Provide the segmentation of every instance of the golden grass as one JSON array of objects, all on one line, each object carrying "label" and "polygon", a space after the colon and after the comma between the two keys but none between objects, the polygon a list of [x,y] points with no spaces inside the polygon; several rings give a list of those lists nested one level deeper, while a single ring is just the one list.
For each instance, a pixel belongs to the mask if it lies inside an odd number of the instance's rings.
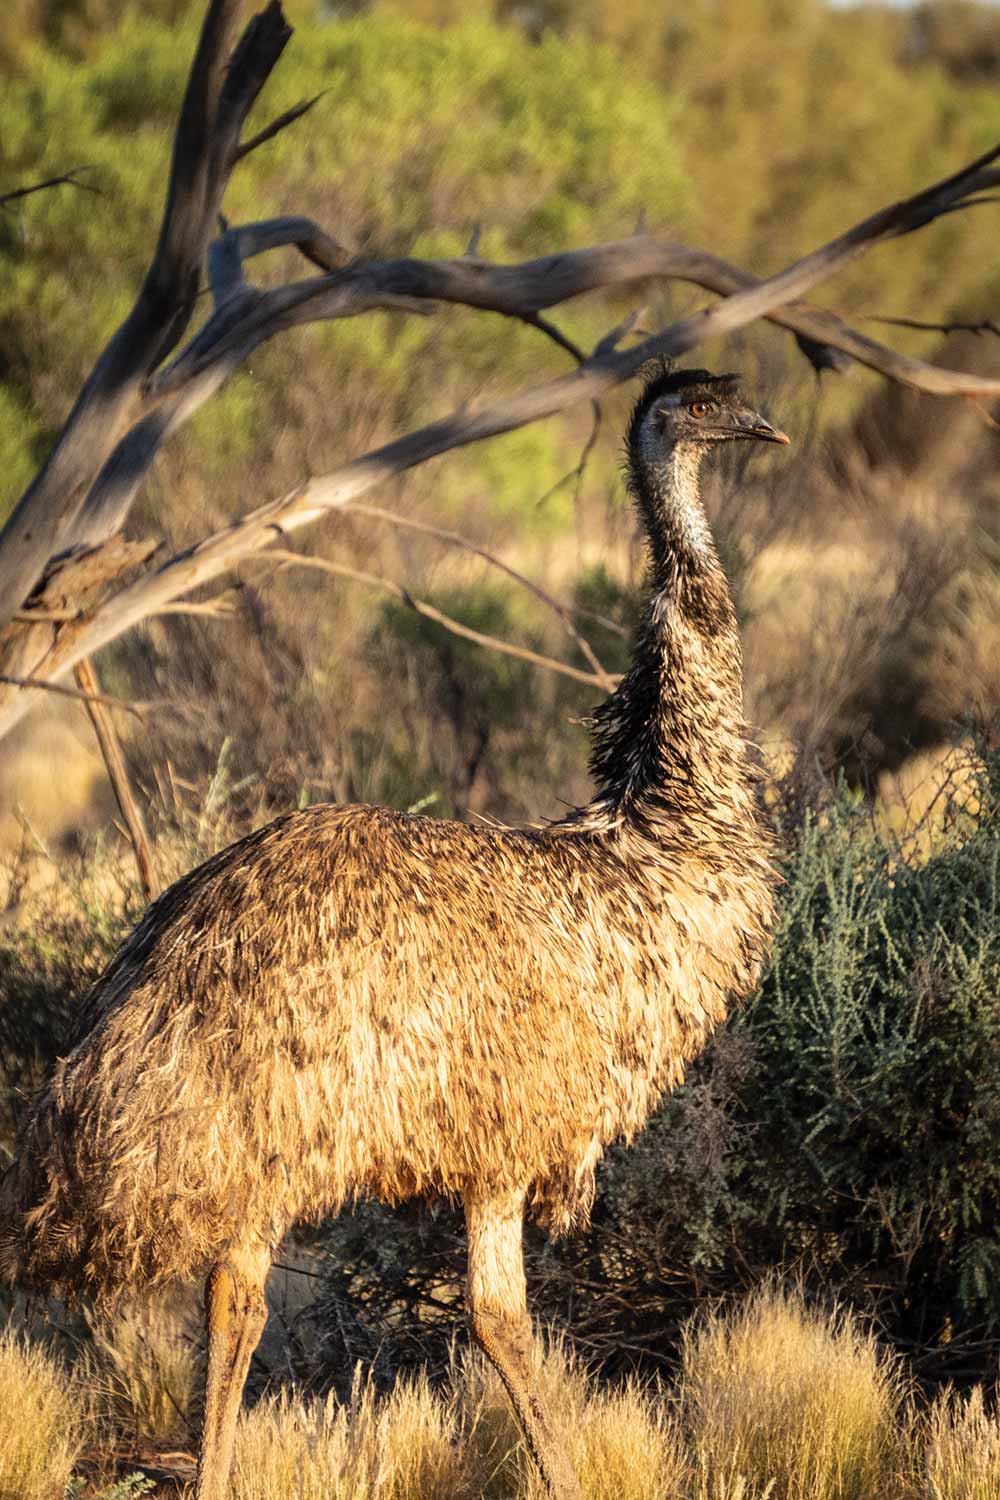
[{"label": "golden grass", "polygon": [[83,1445],[85,1418],[69,1377],[58,1361],[39,1344],[32,1344],[9,1326],[0,1332],[0,1496],[16,1496],[18,1500],[52,1500],[64,1493],[74,1464]]},{"label": "golden grass", "polygon": [[1000,1417],[986,1412],[982,1388],[977,1386],[964,1398],[948,1388],[936,1398],[929,1413],[924,1448],[924,1469],[925,1491],[930,1500],[1000,1500]]},{"label": "golden grass", "polygon": [[111,1318],[88,1318],[92,1340],[81,1358],[80,1378],[88,1390],[94,1417],[127,1441],[140,1437],[159,1444],[185,1438],[189,1432],[188,1420],[197,1395],[199,1359],[188,1316],[180,1305],[159,1299],[134,1303],[120,1310]]},{"label": "golden grass", "polygon": [[[539,1351],[535,1382],[579,1475],[585,1500],[1000,1500],[1000,1419],[987,1410],[980,1387],[964,1397],[946,1389],[921,1417],[895,1361],[850,1314],[811,1310],[797,1293],[770,1285],[724,1315],[711,1315],[688,1329],[678,1381],[671,1391],[630,1381],[616,1388],[602,1387],[558,1338]],[[439,1394],[422,1378],[403,1380],[384,1398],[359,1377],[349,1404],[288,1392],[267,1397],[239,1418],[230,1500],[543,1500],[544,1492],[496,1373],[473,1351],[455,1358],[449,1390]],[[165,1380],[178,1400],[191,1401],[196,1363],[176,1306],[130,1308],[113,1327],[94,1325],[95,1347],[84,1352],[72,1378],[45,1348],[10,1327],[0,1336],[0,1495],[26,1500],[59,1500],[83,1445],[139,1437],[162,1440],[178,1431]]]},{"label": "golden grass", "polygon": [[[680,1494],[689,1469],[679,1429],[667,1401],[658,1391],[631,1380],[615,1390],[597,1387],[582,1364],[559,1339],[552,1339],[537,1364],[537,1388],[568,1451],[587,1500],[668,1500]],[[458,1412],[477,1463],[483,1500],[543,1500],[546,1492],[528,1456],[506,1395],[494,1371],[478,1355],[470,1354],[457,1366],[454,1381]]]},{"label": "golden grass", "polygon": [[846,1311],[828,1315],[809,1309],[797,1295],[773,1285],[752,1296],[729,1315],[702,1320],[689,1329],[684,1345],[680,1396],[689,1443],[698,1463],[705,1495],[714,1497],[720,1483],[728,1495],[741,1477],[753,1496],[773,1495],[774,1500],[870,1500],[871,1495],[891,1493],[901,1461],[901,1410],[904,1393],[897,1367],[869,1333]]},{"label": "golden grass", "polygon": [[372,1500],[470,1500],[477,1493],[468,1461],[461,1451],[450,1411],[424,1380],[402,1382],[385,1401],[379,1402],[368,1387],[357,1384],[350,1407],[341,1406],[333,1399],[307,1401],[282,1395],[266,1399],[241,1417],[237,1434],[231,1500]]}]

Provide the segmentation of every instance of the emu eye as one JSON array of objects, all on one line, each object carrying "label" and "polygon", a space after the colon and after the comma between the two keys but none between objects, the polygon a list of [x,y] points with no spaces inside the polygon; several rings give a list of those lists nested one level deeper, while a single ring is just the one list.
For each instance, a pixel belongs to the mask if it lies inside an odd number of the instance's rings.
[{"label": "emu eye", "polygon": [[703,418],[715,409],[713,403],[706,401],[697,401],[690,404],[688,409],[691,415],[696,418]]}]

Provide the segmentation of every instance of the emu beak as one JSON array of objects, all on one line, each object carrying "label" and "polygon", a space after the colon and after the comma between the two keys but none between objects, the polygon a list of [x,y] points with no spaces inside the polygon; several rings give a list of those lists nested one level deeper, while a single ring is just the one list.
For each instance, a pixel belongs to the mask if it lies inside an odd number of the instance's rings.
[{"label": "emu beak", "polygon": [[754,439],[786,445],[791,441],[787,434],[771,425],[758,413],[747,409],[735,414],[735,436],[750,439]]}]

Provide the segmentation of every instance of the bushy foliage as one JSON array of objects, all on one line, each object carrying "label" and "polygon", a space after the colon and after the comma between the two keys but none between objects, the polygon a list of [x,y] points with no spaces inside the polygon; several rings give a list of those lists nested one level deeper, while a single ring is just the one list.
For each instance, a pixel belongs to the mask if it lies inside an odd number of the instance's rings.
[{"label": "bushy foliage", "polygon": [[[954,815],[930,858],[904,857],[878,829],[864,805],[844,790],[804,820],[784,862],[781,923],[768,973],[744,1011],[731,1020],[632,1147],[613,1150],[603,1169],[592,1225],[586,1233],[556,1247],[531,1239],[530,1276],[537,1311],[559,1318],[612,1368],[671,1362],[683,1318],[705,1300],[747,1285],[778,1267],[794,1267],[810,1282],[876,1314],[902,1348],[920,1350],[926,1372],[987,1365],[1000,1322],[998,1202],[1000,1167],[992,1143],[1000,1130],[1000,814],[995,762],[984,770],[974,799]],[[441,1286],[458,1289],[463,1260],[460,1220],[447,1207],[396,1214],[365,1205],[331,1229],[328,1307],[343,1331],[347,1308],[352,1359],[402,1331],[395,1358],[440,1361],[451,1312]]]},{"label": "bushy foliage", "polygon": [[[268,88],[257,124],[306,97],[323,95],[305,127],[285,133],[239,167],[225,207],[234,220],[284,212],[307,212],[360,250],[379,255],[462,253],[474,225],[481,224],[483,254],[516,257],[621,234],[645,212],[663,223],[675,215],[686,197],[669,100],[642,78],[624,78],[611,50],[553,36],[534,49],[518,31],[472,22],[442,32],[397,18],[302,25]],[[16,186],[85,162],[84,181],[99,197],[67,186],[28,200],[0,218],[0,452],[11,500],[29,476],[97,352],[127,308],[160,212],[171,137],[196,32],[194,11],[179,27],[132,15],[106,37],[83,69],[60,51],[38,41],[6,86],[0,178]],[[403,425],[427,410],[427,390],[461,399],[500,364],[516,369],[542,344],[536,333],[483,317],[434,321],[375,318],[307,333],[307,383],[328,385],[332,365],[348,371],[389,425]],[[259,448],[260,431],[280,422],[295,356],[288,345],[253,378],[244,375],[191,431],[187,451],[205,485]],[[523,503],[523,481],[498,485],[498,477],[531,470],[540,493],[561,474],[565,444],[542,430],[509,438],[484,457],[481,480],[503,513]],[[336,406],[323,416],[342,445],[357,411],[341,381]],[[544,518],[566,522],[565,507],[554,506]],[[454,492],[468,490],[469,467]]]},{"label": "bushy foliage", "polygon": [[974,801],[955,814],[930,859],[905,858],[880,834],[864,804],[844,793],[805,820],[786,863],[781,918],[771,963],[759,991],[694,1069],[689,1084],[667,1101],[634,1154],[615,1157],[606,1176],[604,1228],[622,1259],[614,1274],[635,1279],[651,1296],[649,1272],[657,1266],[665,1302],[670,1286],[692,1295],[731,1286],[771,1265],[797,1263],[825,1284],[838,1286],[862,1305],[876,1306],[886,1325],[904,1344],[960,1348],[975,1329],[995,1331],[1000,1323],[995,1267],[1000,1250],[996,1209],[999,1165],[989,1144],[1000,1125],[1000,919],[997,880],[1000,845],[995,768],[986,768]]}]

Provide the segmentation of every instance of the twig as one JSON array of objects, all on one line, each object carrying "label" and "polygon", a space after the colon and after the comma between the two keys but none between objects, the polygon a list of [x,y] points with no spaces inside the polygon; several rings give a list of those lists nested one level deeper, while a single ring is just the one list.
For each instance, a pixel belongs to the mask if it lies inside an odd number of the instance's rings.
[{"label": "twig", "polygon": [[33,624],[48,623],[63,623],[78,619],[80,615],[80,609],[48,609],[31,607],[15,611],[12,617],[14,621]]},{"label": "twig", "polygon": [[283,549],[270,549],[266,557],[286,564],[312,568],[391,593],[416,613],[433,621],[452,633],[488,649],[523,660],[594,687],[605,688],[615,680],[606,675],[584,672],[568,664],[468,627],[422,600],[415,598],[407,589],[391,580],[322,559]]},{"label": "twig", "polygon": [[23,677],[0,672],[0,683],[24,689],[36,689],[84,702],[94,701],[109,708],[127,712],[142,720],[143,714],[161,705],[155,700],[144,702],[129,702],[100,693],[72,689],[64,685],[32,677]]},{"label": "twig", "polygon": [[92,184],[78,180],[78,173],[94,170],[93,166],[84,166],[71,169],[67,172],[36,183],[0,194],[0,206],[5,206],[12,202],[59,185],[69,185],[90,193],[101,196],[101,189]]},{"label": "twig", "polygon": [[310,111],[327,91],[322,89],[317,95],[292,107],[277,117],[255,135],[238,146],[234,154],[234,162],[238,162]]},{"label": "twig", "polygon": [[976,413],[986,425],[995,431],[1000,431],[1000,423],[986,409],[981,402],[970,396],[966,399]]},{"label": "twig", "polygon": [[84,657],[73,669],[78,687],[85,696],[85,703],[115,796],[129,833],[140,881],[147,903],[152,902],[159,892],[149,836],[141,810],[132,789],[121,744],[90,658]]},{"label": "twig", "polygon": [[587,357],[583,350],[577,345],[554,324],[536,311],[522,316],[520,320],[529,326],[537,329],[569,354],[581,365]]},{"label": "twig", "polygon": [[[572,609],[553,597],[539,585],[484,548],[458,533],[388,511],[382,508],[353,502],[347,509],[351,512],[378,519],[399,527],[431,536],[478,556],[525,588],[558,616],[607,691],[611,692],[616,684],[600,662],[589,643],[572,623]],[[601,623],[617,628],[613,623],[601,620]]]},{"label": "twig", "polygon": [[958,321],[939,323],[889,316],[867,315],[864,321],[925,331],[931,331],[943,333],[966,332],[977,334],[989,333],[1000,336],[1000,322],[990,319],[973,322]]}]

